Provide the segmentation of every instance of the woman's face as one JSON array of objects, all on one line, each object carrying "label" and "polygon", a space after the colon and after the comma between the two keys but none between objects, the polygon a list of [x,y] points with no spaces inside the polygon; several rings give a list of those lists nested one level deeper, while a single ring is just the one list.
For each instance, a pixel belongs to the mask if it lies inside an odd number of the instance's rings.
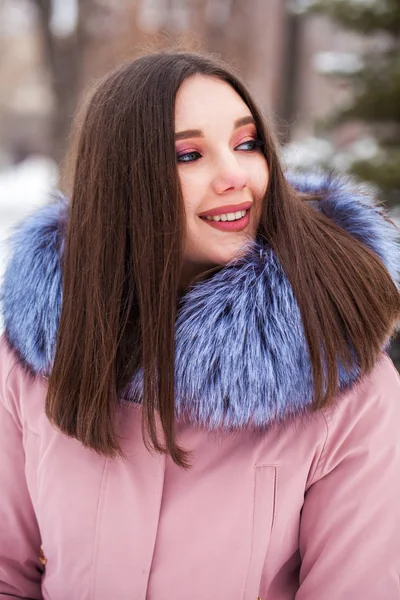
[{"label": "woman's face", "polygon": [[197,75],[185,80],[177,94],[175,120],[177,165],[183,196],[187,222],[187,228],[182,279],[185,286],[200,272],[212,267],[225,264],[243,252],[245,243],[255,238],[260,217],[262,201],[266,191],[269,177],[268,165],[258,143],[256,127],[249,108],[231,86],[219,79]]}]

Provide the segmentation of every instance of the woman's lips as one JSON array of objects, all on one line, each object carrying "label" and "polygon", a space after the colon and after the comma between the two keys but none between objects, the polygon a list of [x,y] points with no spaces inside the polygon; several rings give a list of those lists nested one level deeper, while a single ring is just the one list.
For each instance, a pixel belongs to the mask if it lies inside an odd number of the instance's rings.
[{"label": "woman's lips", "polygon": [[250,208],[246,210],[246,214],[241,218],[233,221],[220,221],[208,220],[202,217],[202,221],[206,224],[212,227],[221,231],[230,232],[236,232],[244,230],[249,225],[250,221],[250,213],[251,209]]},{"label": "woman's lips", "polygon": [[225,205],[218,207],[216,207],[200,214],[199,216],[202,218],[204,217],[215,216],[250,209],[252,205],[252,201],[247,201],[240,204]]}]

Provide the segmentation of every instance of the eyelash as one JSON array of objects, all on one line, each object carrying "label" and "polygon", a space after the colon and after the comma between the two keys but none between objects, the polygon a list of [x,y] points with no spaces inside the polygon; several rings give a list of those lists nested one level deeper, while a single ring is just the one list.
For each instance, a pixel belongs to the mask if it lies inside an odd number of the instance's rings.
[{"label": "eyelash", "polygon": [[[184,153],[177,155],[177,161],[183,163],[189,163],[194,162],[200,158],[201,158],[201,154],[197,151],[192,151]],[[257,150],[263,146],[263,142],[259,139],[250,139],[243,142],[234,149],[237,150],[242,146],[246,144],[252,144],[252,148],[247,150],[242,151],[249,152],[253,152]],[[186,157],[194,157],[188,159]]]}]

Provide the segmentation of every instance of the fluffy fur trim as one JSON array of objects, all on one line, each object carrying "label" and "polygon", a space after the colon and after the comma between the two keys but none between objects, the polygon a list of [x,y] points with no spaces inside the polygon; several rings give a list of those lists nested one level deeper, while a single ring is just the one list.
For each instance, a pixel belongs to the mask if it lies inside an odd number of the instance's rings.
[{"label": "fluffy fur trim", "polygon": [[[242,259],[229,264],[209,279],[198,283],[186,294],[181,304],[176,325],[176,416],[211,429],[218,427],[240,428],[250,425],[261,427],[304,411],[310,404],[312,396],[311,368],[299,310],[290,285],[278,260],[271,249],[255,244]],[[12,237],[12,256],[5,274],[2,298],[2,307],[7,339],[25,365],[36,374],[43,375],[50,371],[54,355],[62,298],[61,263],[68,209],[66,200],[57,199],[26,220]],[[395,281],[399,280],[400,253],[396,230],[382,215],[378,207],[369,199],[352,188],[348,180],[324,175],[289,177],[291,182],[298,190],[321,194],[323,198],[316,206],[379,256]],[[355,366],[349,373],[340,368],[340,388],[345,389],[357,380],[359,374]],[[138,372],[127,392],[127,398],[134,399],[140,398],[141,376]]]}]

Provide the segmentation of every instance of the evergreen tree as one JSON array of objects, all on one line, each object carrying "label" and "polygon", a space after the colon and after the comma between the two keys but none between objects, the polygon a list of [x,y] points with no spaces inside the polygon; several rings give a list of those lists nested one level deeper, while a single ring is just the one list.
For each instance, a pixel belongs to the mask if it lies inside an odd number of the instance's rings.
[{"label": "evergreen tree", "polygon": [[380,150],[374,158],[367,160],[358,160],[351,165],[350,171],[359,178],[374,184],[383,191],[382,197],[389,206],[400,204],[400,0],[318,0],[311,5],[311,10],[329,17],[339,25],[365,36],[379,36],[373,48],[365,53],[359,70],[347,76],[354,90],[354,95],[352,103],[334,114],[330,120],[330,125],[334,126],[349,121],[363,121],[370,125],[373,135],[378,141]]}]

